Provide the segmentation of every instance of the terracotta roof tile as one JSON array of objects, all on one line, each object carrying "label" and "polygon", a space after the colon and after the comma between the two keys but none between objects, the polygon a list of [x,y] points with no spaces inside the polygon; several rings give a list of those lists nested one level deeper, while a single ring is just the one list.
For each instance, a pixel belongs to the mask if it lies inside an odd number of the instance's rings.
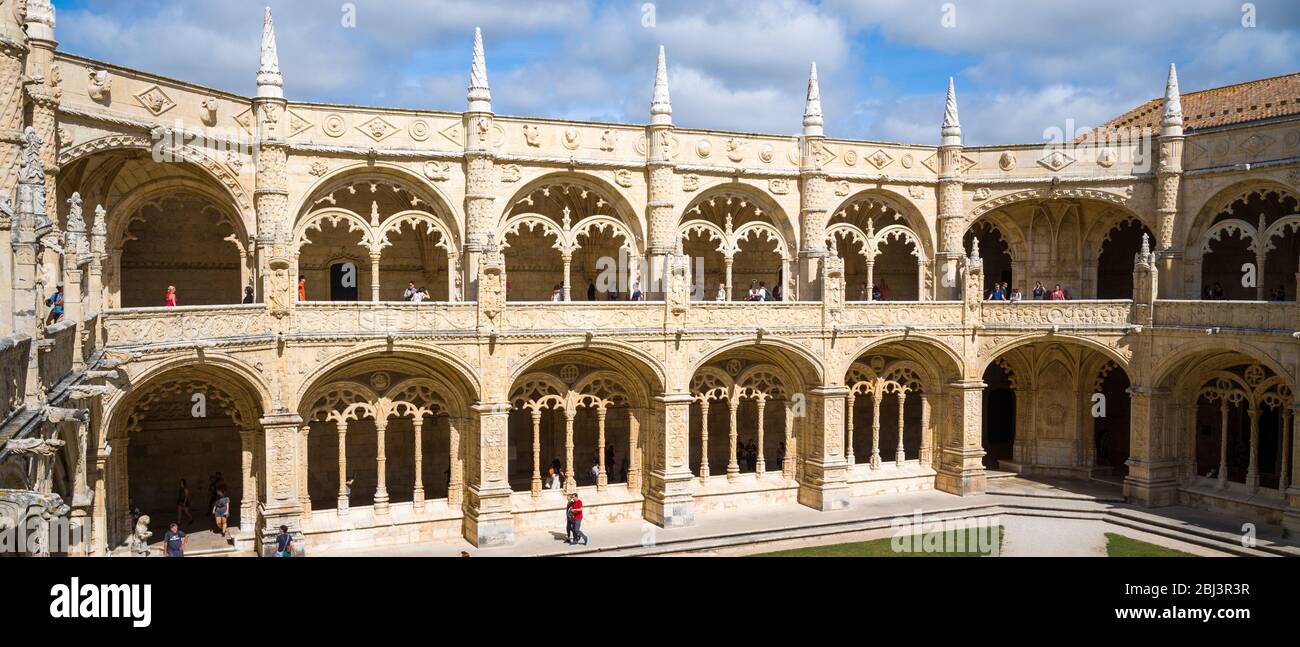
[{"label": "terracotta roof tile", "polygon": [[[1184,128],[1189,131],[1300,114],[1300,72],[1194,92],[1182,93],[1181,97],[1184,119]],[[1099,126],[1099,131],[1126,128],[1147,128],[1158,132],[1164,98],[1160,97],[1146,102],[1130,111]]]}]

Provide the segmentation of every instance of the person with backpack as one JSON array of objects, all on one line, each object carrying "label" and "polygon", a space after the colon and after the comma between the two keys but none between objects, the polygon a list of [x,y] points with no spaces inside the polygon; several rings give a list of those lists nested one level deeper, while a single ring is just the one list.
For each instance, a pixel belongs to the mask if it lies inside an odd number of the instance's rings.
[{"label": "person with backpack", "polygon": [[53,324],[59,322],[62,318],[64,314],[64,286],[58,285],[56,290],[46,301],[46,305],[51,308],[46,321],[47,325]]}]

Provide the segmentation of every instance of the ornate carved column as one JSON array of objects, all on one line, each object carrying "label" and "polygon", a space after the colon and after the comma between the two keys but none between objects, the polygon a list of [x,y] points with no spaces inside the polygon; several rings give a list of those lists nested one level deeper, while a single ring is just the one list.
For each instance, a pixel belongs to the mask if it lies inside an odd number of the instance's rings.
[{"label": "ornate carved column", "polygon": [[[254,470],[254,460],[258,438],[256,429],[240,429],[239,433],[241,444],[241,488],[240,519],[239,536],[253,538],[257,523],[257,507],[258,501],[256,476]],[[295,460],[293,475],[296,481],[297,475],[296,462]]]},{"label": "ornate carved column", "polygon": [[299,446],[298,450],[299,464],[299,499],[305,516],[310,516],[311,508],[310,489],[310,465],[309,456],[310,444],[309,440],[311,431],[310,424],[305,422],[299,429]]},{"label": "ornate carved column", "polygon": [[1154,415],[1157,408],[1153,391],[1148,387],[1136,384],[1130,387],[1130,455],[1126,462],[1128,473],[1124,482],[1124,493],[1127,498],[1146,506],[1159,506],[1177,504],[1177,460],[1162,440],[1159,431],[1165,424],[1164,418]]},{"label": "ornate carved column", "polygon": [[[26,36],[15,15],[12,19],[6,16],[0,23],[0,188],[7,192],[16,186],[22,158],[24,117],[24,70],[27,51]],[[16,331],[10,313],[14,313],[13,278],[14,249],[8,243],[0,245],[0,337],[13,335]],[[8,241],[14,226],[12,211],[0,208],[0,241]]]},{"label": "ornate carved column", "polygon": [[417,415],[412,419],[413,433],[414,479],[412,502],[414,510],[418,512],[424,510],[425,492],[423,481],[423,444],[422,440],[423,420],[423,415]]},{"label": "ornate carved column", "polygon": [[389,497],[386,485],[386,430],[389,423],[385,412],[375,418],[377,454],[376,453],[377,484],[374,499],[374,511],[376,515],[386,515],[389,511]]},{"label": "ornate carved column", "polygon": [[798,436],[795,430],[795,423],[796,419],[793,404],[787,402],[785,409],[785,436],[786,450],[782,462],[783,477],[787,479],[795,479],[795,469],[797,457],[797,440]]},{"label": "ornate carved column", "polygon": [[1254,493],[1258,490],[1259,484],[1258,451],[1258,427],[1259,409],[1257,404],[1252,403],[1248,410],[1248,414],[1250,422],[1249,439],[1249,461],[1246,476],[1246,485],[1250,492]]},{"label": "ornate carved column", "polygon": [[1221,398],[1221,402],[1220,411],[1221,415],[1220,442],[1220,458],[1218,472],[1218,485],[1221,490],[1227,488],[1227,446],[1228,402],[1226,398]]},{"label": "ornate carved column", "polygon": [[950,383],[947,407],[950,421],[950,431],[941,450],[940,463],[936,480],[936,489],[959,495],[982,494],[986,489],[987,479],[983,463],[984,451],[982,447],[982,422],[981,418],[983,391],[986,385],[979,379]]},{"label": "ornate carved column", "polygon": [[1279,479],[1278,491],[1285,492],[1290,482],[1290,441],[1292,425],[1291,421],[1292,411],[1289,406],[1282,409],[1282,419],[1279,434],[1279,454],[1280,458]]},{"label": "ornate carved column", "polygon": [[900,390],[897,395],[899,408],[898,415],[898,440],[895,455],[896,465],[901,468],[906,459],[904,443],[904,416],[905,410],[906,392]]},{"label": "ornate carved column", "polygon": [[536,498],[540,497],[542,486],[542,480],[540,474],[540,433],[541,409],[531,409],[532,435],[532,467],[531,490],[532,496]]},{"label": "ornate carved column", "polygon": [[40,240],[51,228],[51,222],[46,215],[46,190],[47,176],[42,158],[43,141],[34,128],[28,126],[23,133],[24,144],[18,186],[18,200],[15,206],[11,240],[13,264],[11,294],[13,302],[13,333],[33,338],[28,354],[23,401],[31,410],[42,406],[45,396],[41,381],[38,343],[41,317],[44,300],[43,258],[45,247]]},{"label": "ornate carved column", "polygon": [[761,394],[757,399],[756,403],[757,407],[757,431],[756,429],[757,442],[756,477],[761,478],[765,470],[764,443],[764,419],[765,403],[766,397]]},{"label": "ornate carved column", "polygon": [[881,418],[881,393],[874,393],[872,397],[872,443],[870,459],[870,465],[871,469],[878,469],[881,465],[881,457],[879,448],[880,444]]},{"label": "ornate carved column", "polygon": [[372,302],[380,302],[380,269],[381,253],[376,251],[369,252],[370,266],[371,290],[371,298]]},{"label": "ornate carved column", "polygon": [[828,212],[827,177],[822,168],[823,157],[825,153],[822,109],[815,62],[811,67],[803,121],[803,129],[800,141],[800,218],[799,287],[796,300],[815,301],[822,299],[822,263],[828,255],[825,232]]},{"label": "ornate carved column", "polygon": [[801,444],[800,453],[802,469],[799,475],[798,499],[801,504],[823,511],[843,509],[849,505],[849,488],[847,482],[847,465],[844,460],[843,439],[845,401],[849,390],[842,386],[816,386],[811,389],[807,401],[806,419],[809,424],[804,435],[807,443]]},{"label": "ornate carved column", "polygon": [[921,443],[919,455],[919,462],[922,467],[930,467],[932,459],[933,431],[931,420],[931,400],[929,392],[922,392],[920,395],[921,409]]},{"label": "ornate carved column", "polygon": [[447,419],[449,440],[450,467],[451,471],[447,497],[448,507],[453,509],[461,505],[464,486],[464,465],[461,455],[461,446],[462,440],[460,431],[463,419],[449,416]]},{"label": "ornate carved column", "polygon": [[336,420],[338,447],[338,479],[339,485],[337,505],[338,513],[340,517],[346,516],[350,504],[347,485],[346,441],[347,433],[347,421],[343,419]]},{"label": "ornate carved column", "polygon": [[577,487],[574,460],[574,421],[577,413],[571,408],[564,409],[565,421],[565,469],[566,473],[564,482],[565,492],[568,493],[576,492]]},{"label": "ornate carved column", "polygon": [[689,425],[690,405],[693,400],[689,393],[674,393],[655,397],[654,405],[659,412],[659,424],[649,425],[650,435],[646,442],[648,463],[646,495],[643,511],[646,520],[664,527],[676,527],[694,525],[694,505],[690,482],[692,478],[688,465]]},{"label": "ornate carved column", "polygon": [[709,438],[708,434],[709,414],[709,400],[706,398],[700,400],[701,418],[701,452],[699,472],[699,476],[702,483],[707,481],[709,475]]},{"label": "ornate carved column", "polygon": [[644,417],[652,413],[647,409],[629,408],[629,452],[628,457],[629,469],[627,477],[627,487],[629,492],[638,492],[641,488],[642,460],[641,449],[641,432]]},{"label": "ornate carved column", "polygon": [[854,451],[854,411],[856,396],[851,390],[846,397],[846,440],[845,447],[846,463],[851,468],[856,462]]},{"label": "ornate carved column", "polygon": [[1290,436],[1290,459],[1289,464],[1290,472],[1287,487],[1283,488],[1287,503],[1287,508],[1283,516],[1283,526],[1292,533],[1300,532],[1300,473],[1300,415],[1295,415],[1296,410],[1300,410],[1300,403],[1292,402],[1289,407],[1289,424],[1282,432]]},{"label": "ornate carved column", "polygon": [[604,491],[608,484],[608,476],[607,471],[608,467],[605,462],[606,432],[605,424],[606,422],[606,410],[603,404],[597,407],[598,438],[597,449],[598,470],[597,485],[598,491]]},{"label": "ornate carved column", "polygon": [[292,237],[292,215],[288,213],[288,194],[287,161],[289,153],[287,138],[287,104],[283,92],[283,78],[280,71],[272,17],[269,7],[265,14],[257,82],[257,94],[253,101],[253,110],[256,120],[256,167],[254,201],[257,220],[257,250],[262,296],[276,319],[283,319],[291,314],[297,301],[296,281],[289,275],[294,251]]},{"label": "ornate carved column", "polygon": [[262,459],[265,465],[266,486],[260,542],[262,554],[270,554],[275,548],[275,538],[281,525],[287,526],[297,551],[304,552],[308,546],[302,533],[304,509],[300,496],[298,470],[299,459],[298,452],[306,443],[298,436],[303,424],[302,417],[291,413],[277,413],[261,418],[263,445]]},{"label": "ornate carved column", "polygon": [[478,547],[508,545],[514,543],[514,524],[511,512],[510,496],[511,492],[507,476],[508,465],[507,446],[508,415],[511,407],[509,403],[477,403],[472,409],[473,417],[469,426],[466,447],[466,484],[464,537]]},{"label": "ornate carved column", "polygon": [[565,303],[571,301],[571,273],[572,255],[568,252],[562,252],[563,273],[562,292],[562,299]]},{"label": "ornate carved column", "polygon": [[738,400],[733,396],[728,398],[729,424],[728,436],[729,444],[729,449],[727,470],[726,474],[729,481],[733,481],[739,476],[738,449],[738,439],[737,418]]}]

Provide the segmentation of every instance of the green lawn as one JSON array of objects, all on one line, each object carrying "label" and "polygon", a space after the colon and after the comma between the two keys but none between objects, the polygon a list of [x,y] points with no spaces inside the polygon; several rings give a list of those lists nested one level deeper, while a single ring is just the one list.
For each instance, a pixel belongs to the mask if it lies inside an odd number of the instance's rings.
[{"label": "green lawn", "polygon": [[1108,557],[1195,557],[1192,554],[1134,539],[1115,533],[1105,533],[1107,540],[1106,552]]},{"label": "green lawn", "polygon": [[[894,547],[894,538],[883,538],[869,541],[808,547],[763,553],[752,555],[758,557],[971,557],[988,556],[996,552],[990,550],[980,551],[977,546],[972,546],[967,534],[967,544],[962,551],[956,550],[955,530],[942,533],[928,533],[924,535],[911,535],[911,544],[914,550],[897,552]],[[943,535],[944,546],[954,548],[950,550],[929,551],[922,549],[927,538],[932,543],[939,541],[939,534]],[[997,549],[999,553],[1004,535],[1001,526],[995,527]]]}]

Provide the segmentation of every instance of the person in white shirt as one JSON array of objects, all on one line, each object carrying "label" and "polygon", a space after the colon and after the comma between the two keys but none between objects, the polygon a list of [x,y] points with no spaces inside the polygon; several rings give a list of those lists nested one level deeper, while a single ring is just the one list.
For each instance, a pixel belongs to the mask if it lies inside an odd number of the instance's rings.
[{"label": "person in white shirt", "polygon": [[413,281],[410,282],[408,282],[408,286],[403,294],[403,299],[407,301],[415,301],[415,295],[418,291]]},{"label": "person in white shirt", "polygon": [[562,286],[557,284],[553,287],[553,292],[550,299],[553,302],[558,302],[563,301],[563,293]]},{"label": "person in white shirt", "polygon": [[770,294],[764,282],[760,282],[758,290],[756,294],[756,300],[765,302],[770,300]]},{"label": "person in white shirt", "polygon": [[1017,288],[1012,293],[1010,297],[1010,302],[1020,302],[1022,299],[1022,295],[1021,291]]},{"label": "person in white shirt", "polygon": [[418,303],[430,298],[427,288],[422,287],[415,290],[415,292],[410,296],[410,301]]},{"label": "person in white shirt", "polygon": [[718,286],[717,291],[716,301],[723,302],[728,300],[727,297],[725,284],[720,283]]}]

